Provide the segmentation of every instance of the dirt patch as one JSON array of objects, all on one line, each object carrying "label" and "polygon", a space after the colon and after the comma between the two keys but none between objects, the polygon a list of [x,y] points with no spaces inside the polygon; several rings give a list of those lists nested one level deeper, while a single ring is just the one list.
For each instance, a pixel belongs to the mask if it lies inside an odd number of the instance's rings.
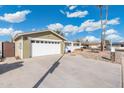
[{"label": "dirt patch", "polygon": [[[100,50],[94,51],[93,51],[89,49],[85,49],[85,50],[79,52],[79,51],[74,53],[79,54],[86,58],[98,60],[102,61],[111,62],[112,62],[111,59],[111,52],[110,51],[106,51],[102,52]],[[120,58],[122,58],[122,54],[121,53],[117,51],[116,53],[115,51],[115,62],[112,63],[116,63],[121,64],[122,59]]]}]

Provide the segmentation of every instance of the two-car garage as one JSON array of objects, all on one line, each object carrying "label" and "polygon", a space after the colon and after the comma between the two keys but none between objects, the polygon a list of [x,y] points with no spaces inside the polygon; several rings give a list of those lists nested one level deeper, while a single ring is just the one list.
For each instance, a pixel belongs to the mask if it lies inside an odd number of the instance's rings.
[{"label": "two-car garage", "polygon": [[58,54],[62,54],[64,53],[65,43],[66,39],[60,35],[55,32],[51,31],[47,31],[49,30],[45,31],[40,31],[30,32],[19,34],[16,35],[14,39],[15,45],[15,56],[16,56],[23,59],[23,58],[27,58],[39,56],[50,55]]},{"label": "two-car garage", "polygon": [[61,52],[61,42],[57,40],[53,40],[43,39],[45,40],[41,39],[42,40],[36,39],[38,40],[31,40],[31,47],[32,45],[31,49],[32,53],[32,57],[38,56],[49,55],[56,54],[60,54]]}]

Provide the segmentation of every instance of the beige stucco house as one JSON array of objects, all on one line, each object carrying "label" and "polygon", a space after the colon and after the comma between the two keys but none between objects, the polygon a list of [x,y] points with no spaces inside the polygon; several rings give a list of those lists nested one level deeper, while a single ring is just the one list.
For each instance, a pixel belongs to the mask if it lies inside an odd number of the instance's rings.
[{"label": "beige stucco house", "polygon": [[67,40],[66,39],[55,32],[46,30],[44,31],[40,31],[30,32],[19,34],[16,35],[14,39],[15,47],[15,56],[23,59],[24,58],[28,58],[38,56],[50,55],[57,54],[62,54],[64,53],[65,43],[63,43]]}]

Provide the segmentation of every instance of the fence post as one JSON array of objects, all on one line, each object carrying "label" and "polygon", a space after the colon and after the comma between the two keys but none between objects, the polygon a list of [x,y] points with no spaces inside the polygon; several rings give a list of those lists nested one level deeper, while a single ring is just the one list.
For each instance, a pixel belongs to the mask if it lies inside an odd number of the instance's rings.
[{"label": "fence post", "polygon": [[114,62],[115,62],[115,49],[113,48],[111,48],[111,61]]}]

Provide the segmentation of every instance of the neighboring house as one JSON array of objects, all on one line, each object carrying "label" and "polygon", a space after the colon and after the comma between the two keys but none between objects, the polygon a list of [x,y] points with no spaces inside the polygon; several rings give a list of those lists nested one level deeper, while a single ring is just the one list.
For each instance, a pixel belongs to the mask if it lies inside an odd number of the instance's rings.
[{"label": "neighboring house", "polygon": [[113,43],[112,46],[113,48],[114,46],[115,50],[124,50],[124,42],[116,42],[118,43]]},{"label": "neighboring house", "polygon": [[110,49],[111,49],[112,46],[115,50],[121,50],[119,51],[123,50],[124,52],[124,42],[115,42],[111,44],[107,44],[107,48]]},{"label": "neighboring house", "polygon": [[100,43],[81,43],[81,45],[85,48],[99,48],[100,47]]},{"label": "neighboring house", "polygon": [[71,52],[74,52],[74,50],[84,48],[100,48],[100,43],[85,43],[77,42],[65,41],[65,47],[66,45],[65,49],[66,47],[65,51],[68,52],[69,49]]},{"label": "neighboring house", "polygon": [[74,52],[74,50],[79,49],[84,46],[81,46],[81,42],[75,42],[69,41],[65,41],[65,47],[66,49],[65,50],[66,52],[71,51],[69,52]]},{"label": "neighboring house", "polygon": [[30,32],[19,34],[17,34],[14,39],[15,45],[15,56],[21,58],[29,58],[37,56],[49,55],[58,54],[62,54],[64,53],[65,45],[64,41],[66,41],[66,39],[58,34],[52,31],[47,31],[47,30],[45,31]]}]

